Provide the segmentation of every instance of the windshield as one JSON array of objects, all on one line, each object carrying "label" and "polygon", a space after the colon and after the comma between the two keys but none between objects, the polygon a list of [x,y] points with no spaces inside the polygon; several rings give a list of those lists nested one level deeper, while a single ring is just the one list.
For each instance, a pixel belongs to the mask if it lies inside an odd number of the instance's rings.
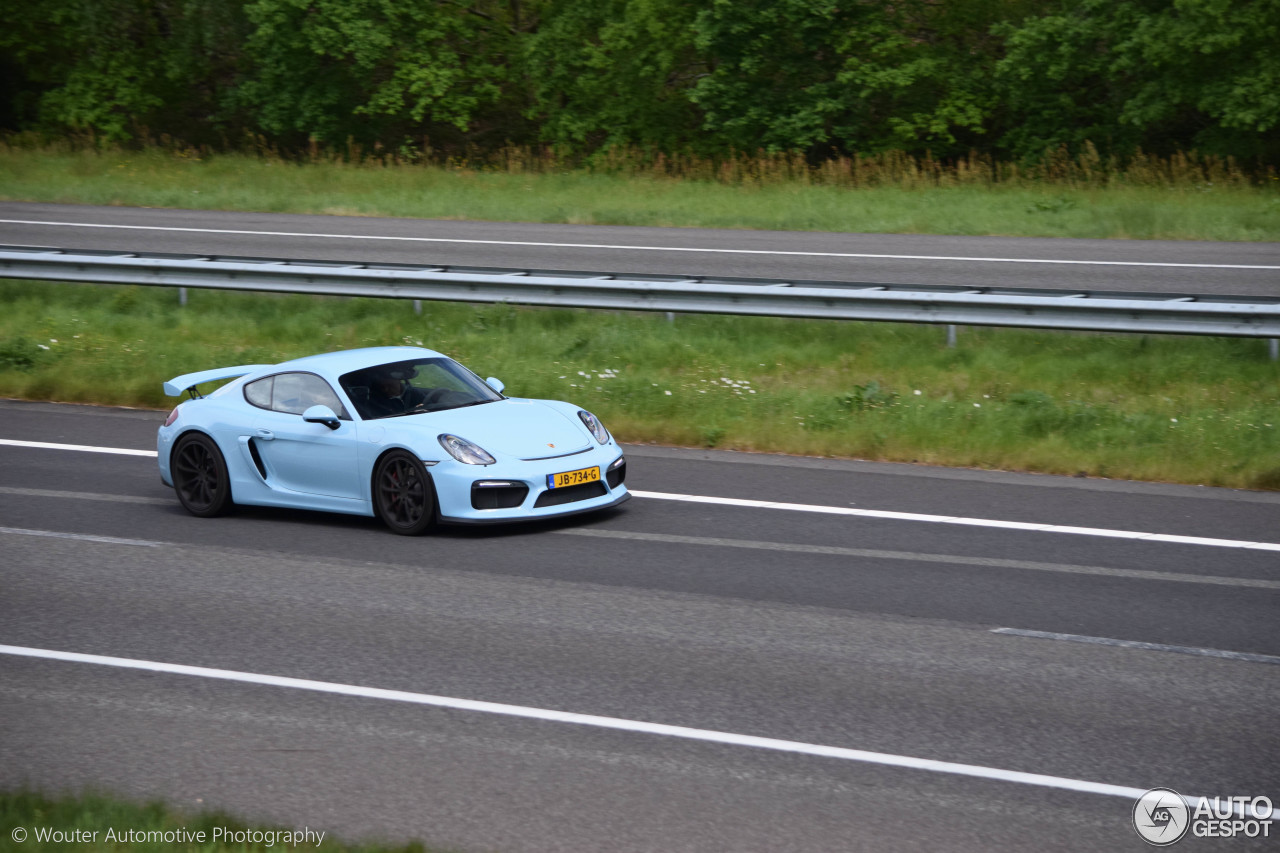
[{"label": "windshield", "polygon": [[451,409],[497,401],[504,398],[478,377],[451,359],[437,357],[390,363],[345,374],[339,380],[362,420],[369,420]]}]

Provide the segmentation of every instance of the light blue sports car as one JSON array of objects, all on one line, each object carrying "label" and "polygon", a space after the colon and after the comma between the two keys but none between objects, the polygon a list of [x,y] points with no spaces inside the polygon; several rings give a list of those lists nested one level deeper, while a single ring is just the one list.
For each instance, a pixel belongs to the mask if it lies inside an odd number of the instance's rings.
[{"label": "light blue sports car", "polygon": [[[414,347],[381,347],[316,355],[278,364],[229,367],[178,376],[163,385],[169,396],[191,395],[171,412],[157,435],[160,475],[186,509],[201,518],[219,515],[235,504],[297,508],[380,517],[395,534],[421,534],[438,521],[460,523],[512,521],[558,516],[615,506],[628,499],[624,454],[597,417],[566,402],[505,397],[499,380],[484,380],[444,354]],[[197,385],[234,378],[205,397],[198,394]]]}]

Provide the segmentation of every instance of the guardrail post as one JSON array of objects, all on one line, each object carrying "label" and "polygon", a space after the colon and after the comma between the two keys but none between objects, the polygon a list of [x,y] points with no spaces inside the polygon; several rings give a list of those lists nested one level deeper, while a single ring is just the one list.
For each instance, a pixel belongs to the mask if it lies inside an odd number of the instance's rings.
[{"label": "guardrail post", "polygon": [[178,287],[179,305],[185,307],[188,301],[187,287]]},{"label": "guardrail post", "polygon": [[955,348],[957,344],[957,326],[953,324],[947,324],[947,348]]},{"label": "guardrail post", "polygon": [[1269,339],[1269,354],[1271,362],[1280,361],[1280,339],[1274,338]]},{"label": "guardrail post", "polygon": [[418,299],[414,299],[413,302],[414,313],[421,316],[422,310],[422,300]]}]

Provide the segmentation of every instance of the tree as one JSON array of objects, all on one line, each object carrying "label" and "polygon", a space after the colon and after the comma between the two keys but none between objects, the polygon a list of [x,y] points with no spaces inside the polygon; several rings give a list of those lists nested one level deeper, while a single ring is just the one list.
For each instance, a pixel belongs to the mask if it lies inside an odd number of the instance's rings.
[{"label": "tree", "polygon": [[1280,120],[1280,0],[1072,0],[1054,14],[1032,18],[999,31],[1007,40],[1007,55],[996,68],[1012,125],[1003,142],[1015,153],[1035,157],[1047,147],[1090,140],[1122,153],[1141,147],[1161,154],[1192,146],[1212,153],[1275,158],[1280,152],[1276,131]]},{"label": "tree", "polygon": [[915,0],[891,3],[869,0],[713,0],[697,15],[697,43],[712,71],[696,87],[692,98],[706,112],[705,126],[736,148],[824,152],[899,148],[948,152],[962,151],[984,134],[995,102],[988,75],[998,57],[998,43],[987,34],[991,25],[1019,4],[997,0],[955,0],[945,3]]},{"label": "tree", "polygon": [[[351,138],[362,143],[384,142],[396,145],[407,137],[453,130],[455,138],[465,140],[487,120],[490,124],[482,129],[504,133],[504,116],[519,115],[520,93],[512,90],[511,61],[517,50],[514,16],[519,6],[494,3],[406,2],[399,0],[254,0],[245,9],[253,28],[245,47],[254,64],[238,93],[238,102],[254,111],[258,127],[296,145],[310,137],[333,144]],[[512,109],[500,114],[495,108],[507,101]]]},{"label": "tree", "polygon": [[15,111],[27,123],[91,133],[111,143],[146,134],[170,133],[190,140],[218,129],[226,93],[235,83],[238,50],[245,36],[239,3],[234,0],[52,0],[37,4],[6,0],[0,6],[0,48],[24,81]]},{"label": "tree", "polygon": [[528,38],[525,55],[534,98],[528,114],[538,121],[543,139],[557,143],[596,148],[611,145],[636,144],[670,151],[690,145],[698,131],[701,118],[688,96],[694,80],[702,68],[693,46],[693,6],[676,0],[562,0],[549,8],[543,25]]}]

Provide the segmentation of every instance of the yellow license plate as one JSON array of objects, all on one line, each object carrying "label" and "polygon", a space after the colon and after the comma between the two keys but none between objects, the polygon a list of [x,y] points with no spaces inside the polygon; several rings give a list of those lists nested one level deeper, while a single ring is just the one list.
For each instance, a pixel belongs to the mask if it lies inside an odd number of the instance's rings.
[{"label": "yellow license plate", "polygon": [[578,470],[548,475],[548,488],[552,489],[600,481],[600,468],[597,466]]}]

